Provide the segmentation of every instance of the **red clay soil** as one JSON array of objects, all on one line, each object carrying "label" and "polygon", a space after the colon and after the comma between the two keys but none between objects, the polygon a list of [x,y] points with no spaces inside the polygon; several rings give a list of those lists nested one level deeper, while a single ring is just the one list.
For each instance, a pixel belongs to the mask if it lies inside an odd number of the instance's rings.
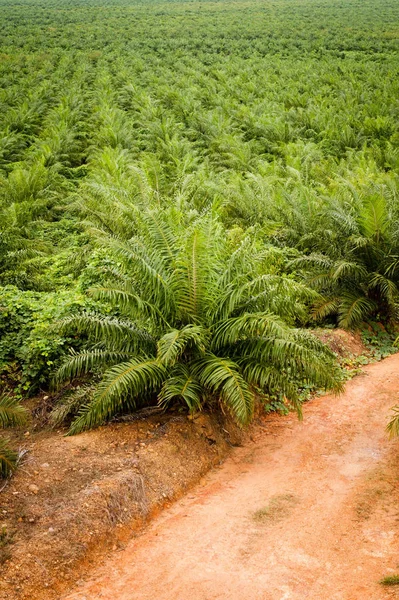
[{"label": "red clay soil", "polygon": [[390,407],[399,402],[399,353],[364,369],[364,373],[348,383],[345,392],[339,397],[326,396],[315,399],[305,407],[303,423],[292,417],[285,418],[274,416],[266,419],[254,442],[236,449],[220,469],[212,471],[194,490],[154,520],[145,532],[130,541],[124,549],[113,553],[64,599],[75,600],[380,600],[399,596],[398,588],[385,588],[378,583],[383,576],[399,572],[399,491],[399,441],[388,441],[384,430]]}]

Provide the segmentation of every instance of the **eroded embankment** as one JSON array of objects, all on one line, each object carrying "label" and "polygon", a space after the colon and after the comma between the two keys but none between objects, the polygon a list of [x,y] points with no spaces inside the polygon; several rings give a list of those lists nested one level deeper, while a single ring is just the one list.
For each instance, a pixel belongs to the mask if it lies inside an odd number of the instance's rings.
[{"label": "eroded embankment", "polygon": [[26,460],[0,496],[0,513],[7,532],[0,550],[1,560],[0,599],[58,599],[62,589],[71,582],[75,582],[91,563],[113,548],[118,548],[163,507],[192,487],[212,466],[220,464],[233,445],[239,443],[242,435],[232,423],[203,415],[191,421],[185,416],[155,416],[127,423],[114,424],[74,437],[64,437],[62,433],[30,433],[20,444],[29,450]]},{"label": "eroded embankment", "polygon": [[143,535],[131,540],[124,550],[112,553],[108,561],[87,572],[88,580],[65,599],[70,600],[132,600],[186,600],[322,600],[380,600],[397,596],[397,592],[382,587],[378,582],[384,576],[399,570],[399,513],[399,444],[387,439],[385,426],[390,407],[399,400],[399,354],[364,369],[364,373],[348,382],[343,395],[318,397],[305,407],[303,422],[274,415],[259,428],[256,441],[235,449],[220,470],[210,473],[205,485],[197,488],[157,518]]}]

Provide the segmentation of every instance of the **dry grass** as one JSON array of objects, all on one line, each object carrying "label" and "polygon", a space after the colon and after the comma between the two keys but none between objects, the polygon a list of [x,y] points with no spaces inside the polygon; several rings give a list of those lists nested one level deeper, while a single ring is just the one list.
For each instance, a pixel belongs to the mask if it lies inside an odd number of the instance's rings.
[{"label": "dry grass", "polygon": [[124,522],[129,519],[134,515],[146,517],[148,513],[148,503],[144,480],[141,475],[134,473],[128,473],[120,475],[118,484],[115,488],[102,492],[106,499],[107,509],[110,522],[114,524]]},{"label": "dry grass", "polygon": [[260,523],[272,523],[280,521],[287,517],[298,502],[300,501],[295,495],[289,493],[274,496],[270,499],[269,503],[264,507],[254,512],[252,516],[253,520]]}]

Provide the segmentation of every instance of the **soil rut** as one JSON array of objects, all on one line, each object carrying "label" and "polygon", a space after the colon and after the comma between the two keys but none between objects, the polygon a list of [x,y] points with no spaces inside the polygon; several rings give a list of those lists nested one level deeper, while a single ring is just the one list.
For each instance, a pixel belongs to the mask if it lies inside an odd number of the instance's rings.
[{"label": "soil rut", "polygon": [[381,577],[399,570],[398,502],[399,444],[387,439],[384,429],[390,407],[399,402],[399,354],[365,368],[364,373],[348,383],[343,395],[319,397],[305,407],[303,422],[274,416],[265,420],[254,442],[236,450],[219,470],[214,470],[196,489],[158,517],[143,534],[131,540],[123,550],[113,553],[105,563],[71,594],[64,596],[65,600],[336,600],[378,600],[397,596],[398,592],[381,587],[378,582]]}]

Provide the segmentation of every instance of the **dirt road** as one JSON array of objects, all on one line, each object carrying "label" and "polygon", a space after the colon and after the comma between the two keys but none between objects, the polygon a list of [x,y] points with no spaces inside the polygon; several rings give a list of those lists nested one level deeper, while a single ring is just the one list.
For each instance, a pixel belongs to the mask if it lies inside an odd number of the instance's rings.
[{"label": "dirt road", "polygon": [[321,396],[305,407],[303,423],[292,417],[268,417],[252,443],[236,450],[219,470],[214,470],[195,490],[157,518],[144,533],[130,542],[123,550],[117,551],[95,572],[88,573],[89,579],[64,598],[72,600],[377,600],[399,596],[399,591],[382,587],[378,582],[382,576],[399,572],[399,443],[387,440],[384,429],[390,407],[399,402],[399,354],[364,369],[364,373],[347,384],[345,393],[338,397]]}]

